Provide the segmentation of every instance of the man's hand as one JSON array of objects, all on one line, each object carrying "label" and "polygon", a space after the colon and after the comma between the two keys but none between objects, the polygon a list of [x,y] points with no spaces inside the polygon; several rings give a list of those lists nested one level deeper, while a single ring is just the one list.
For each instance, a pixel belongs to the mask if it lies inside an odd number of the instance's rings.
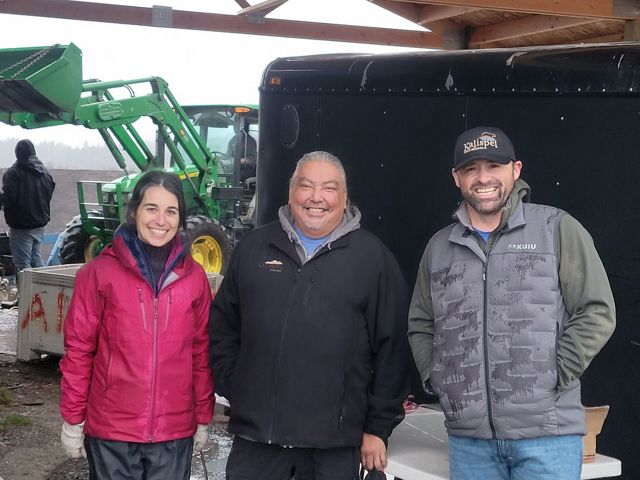
[{"label": "man's hand", "polygon": [[72,425],[64,421],[61,432],[61,442],[64,450],[67,455],[72,458],[78,458],[82,457],[86,458],[86,454],[84,446],[84,435],[83,430],[84,422],[76,425]]},{"label": "man's hand", "polygon": [[382,439],[372,434],[364,433],[360,450],[361,456],[361,463],[366,470],[369,471],[376,469],[383,472],[387,465],[387,457],[385,444]]}]

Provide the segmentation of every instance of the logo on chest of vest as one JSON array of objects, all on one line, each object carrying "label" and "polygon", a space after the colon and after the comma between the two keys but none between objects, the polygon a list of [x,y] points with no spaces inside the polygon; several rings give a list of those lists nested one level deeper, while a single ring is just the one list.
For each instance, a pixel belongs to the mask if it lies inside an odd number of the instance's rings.
[{"label": "logo on chest of vest", "polygon": [[508,244],[507,248],[510,250],[522,251],[535,250],[538,246],[534,243],[510,243],[512,244]]}]

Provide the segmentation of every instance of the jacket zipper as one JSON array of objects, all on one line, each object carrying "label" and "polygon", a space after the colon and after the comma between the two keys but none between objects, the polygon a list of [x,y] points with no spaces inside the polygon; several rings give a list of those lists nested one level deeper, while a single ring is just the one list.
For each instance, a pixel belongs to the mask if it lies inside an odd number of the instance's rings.
[{"label": "jacket zipper", "polygon": [[492,438],[497,438],[493,416],[493,411],[491,390],[489,368],[489,354],[488,313],[487,309],[488,305],[488,274],[487,276],[490,253],[495,242],[500,237],[501,233],[499,232],[495,238],[489,238],[485,255],[486,259],[483,266],[482,280],[483,280],[484,305],[483,312],[483,329],[484,343],[483,347],[485,380],[487,399],[487,405],[489,425],[492,433]]},{"label": "jacket zipper", "polygon": [[484,314],[483,323],[484,349],[485,380],[487,399],[488,416],[489,424],[492,434],[492,438],[496,438],[496,434],[493,419],[492,398],[491,393],[489,371],[488,335],[487,317],[488,319],[487,310],[488,303],[487,274],[488,255],[487,258],[487,263],[484,264],[482,278],[483,278],[484,298]]},{"label": "jacket zipper", "polygon": [[152,367],[152,376],[151,399],[151,407],[148,425],[148,436],[149,442],[153,442],[152,430],[155,409],[155,405],[157,368],[157,340],[158,320],[157,301],[157,297],[154,296],[153,303],[153,344]]},{"label": "jacket zipper", "polygon": [[272,443],[274,428],[275,430],[275,414],[278,401],[278,383],[279,375],[282,363],[284,340],[288,322],[291,315],[291,311],[295,296],[295,289],[303,266],[297,268],[296,274],[294,278],[294,284],[289,299],[289,303],[283,323],[278,348],[278,355],[272,381],[271,406],[270,404],[271,414],[270,416],[271,420],[268,435],[268,444]]}]

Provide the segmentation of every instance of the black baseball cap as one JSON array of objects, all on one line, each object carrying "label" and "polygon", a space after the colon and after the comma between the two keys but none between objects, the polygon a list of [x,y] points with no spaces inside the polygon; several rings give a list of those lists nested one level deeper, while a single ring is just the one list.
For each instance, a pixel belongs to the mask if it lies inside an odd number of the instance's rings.
[{"label": "black baseball cap", "polygon": [[457,170],[473,160],[486,160],[497,163],[506,164],[516,160],[514,148],[509,138],[501,129],[494,127],[479,126],[463,132],[457,139],[454,152],[454,169]]}]

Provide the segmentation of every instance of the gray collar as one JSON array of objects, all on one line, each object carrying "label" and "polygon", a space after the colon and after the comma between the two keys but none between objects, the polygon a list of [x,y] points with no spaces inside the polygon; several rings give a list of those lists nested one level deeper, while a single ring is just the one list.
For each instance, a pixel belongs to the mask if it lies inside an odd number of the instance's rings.
[{"label": "gray collar", "polygon": [[296,250],[303,264],[310,259],[318,251],[326,244],[330,249],[332,242],[351,232],[360,228],[360,224],[361,214],[358,208],[349,204],[340,223],[327,238],[325,243],[309,256],[307,254],[298,235],[293,226],[294,220],[289,205],[284,205],[279,208],[278,215],[280,223],[283,229],[292,243],[296,246]]}]

